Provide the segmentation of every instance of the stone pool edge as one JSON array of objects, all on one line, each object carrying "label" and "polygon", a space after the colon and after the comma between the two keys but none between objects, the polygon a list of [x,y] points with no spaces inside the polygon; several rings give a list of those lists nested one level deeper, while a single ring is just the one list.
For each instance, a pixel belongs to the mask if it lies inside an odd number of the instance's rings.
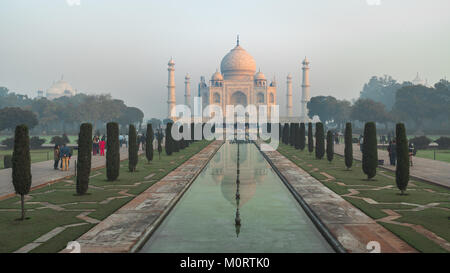
[{"label": "stone pool edge", "polygon": [[[80,251],[83,253],[117,253],[138,252],[178,202],[193,182],[224,143],[223,141],[215,140],[153,185],[95,226],[76,240],[80,245]],[[61,253],[71,252],[65,249]]]},{"label": "stone pool edge", "polygon": [[255,144],[268,162],[300,204],[322,234],[336,252],[364,253],[371,252],[368,248],[368,243],[374,241],[380,243],[380,252],[387,253],[413,253],[418,252],[408,244],[379,224],[331,190],[287,158],[276,151],[265,152],[260,149],[259,143],[255,142]]}]

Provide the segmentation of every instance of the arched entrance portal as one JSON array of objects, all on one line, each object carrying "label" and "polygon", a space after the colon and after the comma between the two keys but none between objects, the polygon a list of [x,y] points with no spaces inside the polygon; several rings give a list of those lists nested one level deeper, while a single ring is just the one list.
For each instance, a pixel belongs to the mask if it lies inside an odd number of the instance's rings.
[{"label": "arched entrance portal", "polygon": [[238,105],[247,106],[247,99],[246,95],[242,92],[240,91],[235,91],[231,97],[230,102],[231,105]]}]

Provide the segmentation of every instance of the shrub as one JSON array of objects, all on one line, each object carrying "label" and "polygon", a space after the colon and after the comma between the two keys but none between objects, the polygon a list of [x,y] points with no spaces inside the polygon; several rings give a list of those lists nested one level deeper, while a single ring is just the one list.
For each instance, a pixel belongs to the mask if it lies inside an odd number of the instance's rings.
[{"label": "shrub", "polygon": [[4,163],[4,168],[7,169],[12,167],[12,155],[4,155],[4,159],[3,157]]},{"label": "shrub", "polygon": [[327,132],[327,144],[326,149],[327,159],[330,163],[333,159],[334,153],[334,146],[333,135],[331,131],[329,129]]},{"label": "shrub", "polygon": [[52,138],[50,142],[51,144],[55,144],[61,146],[64,144],[67,144],[66,140],[61,136],[56,136],[52,137]]},{"label": "shrub", "polygon": [[157,142],[157,146],[159,158],[160,160],[162,149],[162,144],[163,134],[161,128],[159,131],[158,129]]},{"label": "shrub", "polygon": [[291,123],[290,125],[289,136],[289,144],[292,146],[296,145],[295,144],[295,123]]},{"label": "shrub", "polygon": [[404,124],[398,123],[396,126],[396,147],[397,153],[396,176],[396,182],[397,186],[403,196],[406,190],[409,180],[409,154],[408,143],[406,135],[405,128]]},{"label": "shrub", "polygon": [[319,123],[316,123],[316,132],[315,136],[316,140],[316,145],[315,154],[317,159],[322,159],[325,153],[324,132],[324,128],[322,123],[321,122],[317,122]]},{"label": "shrub", "polygon": [[434,142],[438,143],[439,147],[439,148],[443,149],[447,149],[450,148],[450,137],[441,137]]},{"label": "shrub", "polygon": [[283,127],[283,133],[282,142],[287,145],[289,144],[289,131],[290,133],[289,123],[285,123]]},{"label": "shrub", "polygon": [[129,161],[129,171],[131,172],[135,172],[138,161],[138,149],[137,138],[136,129],[134,125],[130,124],[129,127],[129,143],[128,148],[129,158],[128,163]]},{"label": "shrub", "polygon": [[313,131],[312,127],[312,123],[310,121],[308,124],[308,149],[309,153],[312,153],[314,149],[313,138],[312,129]]},{"label": "shrub", "polygon": [[14,146],[14,138],[9,138],[5,139],[1,142],[3,146],[4,145],[5,145],[7,149],[12,149]]},{"label": "shrub", "polygon": [[295,149],[300,149],[300,128],[299,123],[294,123],[294,145]]},{"label": "shrub", "polygon": [[41,147],[42,145],[43,144],[44,144],[46,140],[44,139],[42,139],[37,136],[32,136],[34,137],[31,137],[30,141],[30,145],[31,149],[37,149]]},{"label": "shrub", "polygon": [[300,125],[299,132],[299,148],[303,151],[305,148],[305,143],[306,141],[305,136],[306,138],[305,133],[305,123],[301,123]]},{"label": "shrub", "polygon": [[16,194],[19,194],[21,197],[21,205],[22,211],[21,220],[25,220],[24,196],[29,193],[32,181],[31,168],[30,148],[28,127],[25,125],[18,125],[15,130],[14,145],[14,149],[12,157],[12,181]]},{"label": "shrub", "polygon": [[173,151],[173,146],[171,134],[172,123],[170,121],[168,124],[167,122],[165,133],[165,151],[168,156],[172,155]]},{"label": "shrub", "polygon": [[119,127],[118,123],[114,122],[108,122],[107,125],[107,148],[106,157],[107,179],[109,181],[114,181],[118,178],[119,174],[120,164],[120,156],[119,133]]},{"label": "shrub", "polygon": [[347,168],[348,169],[350,169],[352,167],[353,159],[353,149],[352,142],[353,144],[352,137],[352,126],[350,122],[348,122],[347,124],[346,122],[345,135],[345,148],[344,152],[345,158],[345,164]]},{"label": "shrub", "polygon": [[78,140],[78,155],[77,168],[76,187],[76,191],[78,195],[83,195],[87,192],[89,183],[89,178],[91,170],[92,145],[92,124],[88,123],[84,123],[80,125],[80,130]]},{"label": "shrub", "polygon": [[154,135],[151,122],[147,124],[146,137],[146,146],[145,144],[146,152],[146,157],[148,161],[149,162],[153,160],[153,143]]},{"label": "shrub", "polygon": [[66,133],[65,132],[62,136],[62,138],[65,143],[66,144],[70,143],[70,139],[68,137]]},{"label": "shrub", "polygon": [[415,137],[409,140],[409,142],[413,143],[416,149],[424,149],[428,148],[428,145],[433,141],[425,136],[421,136],[419,137]]},{"label": "shrub", "polygon": [[365,124],[364,133],[363,146],[362,167],[363,171],[367,176],[368,180],[372,178],[376,175],[376,169],[378,164],[377,143],[376,130],[376,126],[374,122],[368,122]]}]

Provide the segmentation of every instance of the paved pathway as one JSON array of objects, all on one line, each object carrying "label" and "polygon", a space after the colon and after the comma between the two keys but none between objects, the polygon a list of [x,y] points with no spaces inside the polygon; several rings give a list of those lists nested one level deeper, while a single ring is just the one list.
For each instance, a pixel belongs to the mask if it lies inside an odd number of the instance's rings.
[{"label": "paved pathway", "polygon": [[[369,252],[369,242],[374,241],[379,242],[381,252],[389,252],[400,253],[417,252],[411,247],[392,233],[335,193],[294,163],[282,155],[278,151],[264,152],[275,166],[320,219],[331,233],[342,245],[349,252],[355,252],[360,253]],[[330,176],[325,176],[329,179],[334,179]]]},{"label": "paved pathway", "polygon": [[[54,170],[53,167],[54,162],[53,160],[34,163],[31,165],[32,177],[32,188],[38,187],[50,182],[55,182],[74,175],[74,163],[78,156],[73,156],[70,161],[70,170],[66,171]],[[14,188],[12,184],[12,169],[2,169],[0,172],[0,200],[8,197],[15,194],[14,192]],[[97,169],[106,166],[106,157],[102,156],[92,156],[92,169]],[[128,159],[128,150],[122,147],[120,156],[121,160]]]},{"label": "paved pathway", "polygon": [[[204,167],[223,143],[223,141],[214,141],[189,159],[158,182],[153,185],[114,213],[109,216],[89,231],[76,240],[80,245],[80,251],[84,253],[100,252],[104,253],[121,252],[135,252],[139,250],[140,244],[145,242],[162,221],[183,194],[189,187]],[[71,252],[66,249],[60,252]],[[27,251],[27,245],[23,248]]]},{"label": "paved pathway", "polygon": [[[427,181],[436,184],[442,185],[446,187],[450,187],[450,163],[434,160],[417,157],[413,157],[413,164],[415,165],[410,168],[410,173],[411,177],[421,180]],[[389,156],[387,151],[383,150],[378,150],[378,156],[379,160],[384,159],[385,164],[381,167],[395,171],[395,166],[389,165]],[[362,160],[362,154],[360,151],[358,144],[354,144],[353,149],[354,159],[358,160]],[[344,155],[344,144],[336,144],[335,147],[335,153],[342,155]]]}]

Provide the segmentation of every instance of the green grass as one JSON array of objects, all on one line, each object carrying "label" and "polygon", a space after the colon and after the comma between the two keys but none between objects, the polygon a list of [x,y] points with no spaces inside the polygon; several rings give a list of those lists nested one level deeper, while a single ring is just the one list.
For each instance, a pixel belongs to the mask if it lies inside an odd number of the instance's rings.
[{"label": "green grass", "polygon": [[[278,151],[295,163],[336,193],[340,195],[348,194],[348,189],[357,189],[360,193],[356,196],[370,198],[381,204],[370,204],[360,199],[349,197],[343,197],[349,202],[375,220],[388,216],[382,209],[391,209],[402,215],[395,221],[420,225],[441,237],[450,240],[450,211],[444,209],[450,207],[450,190],[436,185],[431,185],[424,182],[411,180],[407,191],[407,195],[401,196],[395,184],[395,173],[384,169],[378,169],[377,174],[373,180],[368,181],[362,170],[360,161],[354,161],[351,171],[346,170],[343,156],[335,155],[334,159],[330,164],[326,159],[320,160],[315,159],[314,153],[310,154],[306,151],[297,150],[288,145],[280,144]],[[439,245],[411,229],[393,225],[384,225],[390,230],[418,250],[426,252],[438,252],[444,250]],[[420,204],[439,203],[439,208],[435,208],[418,211],[411,211],[415,207],[406,203]],[[328,178],[320,172],[325,172],[336,179],[331,181],[324,181]],[[372,190],[379,187],[388,187],[382,189]],[[335,182],[343,182],[344,186]]]},{"label": "green grass", "polygon": [[418,150],[416,156],[418,157],[430,159],[434,159],[434,155],[436,157],[435,160],[443,161],[446,162],[450,163],[450,150],[435,150],[437,151],[431,150]]},{"label": "green grass", "polygon": [[[50,144],[51,138],[57,135],[37,135],[38,137],[46,140],[47,141],[43,144]],[[78,139],[78,135],[68,135],[68,137],[70,141],[71,144],[75,144],[77,139]],[[13,135],[4,135],[0,136],[0,143],[5,139],[13,137]],[[29,136],[32,137],[36,135],[34,135]],[[61,135],[63,134],[59,135],[57,136],[63,136]]]},{"label": "green grass", "polygon": [[[90,187],[87,195],[79,196],[75,195],[75,186],[73,178],[66,181],[62,181],[33,191],[29,195],[25,205],[27,210],[26,216],[31,219],[23,221],[15,221],[20,215],[20,202],[17,196],[0,201],[0,253],[15,251],[50,231],[56,227],[76,223],[86,223],[75,217],[84,211],[92,211],[88,216],[101,221],[134,198],[118,193],[123,190],[136,195],[142,192],[165,176],[170,172],[209,144],[208,140],[192,143],[188,148],[167,157],[163,151],[159,160],[157,153],[154,159],[150,164],[145,160],[145,156],[140,155],[136,173],[128,173],[128,161],[121,162],[119,180],[112,182],[106,181],[106,170],[102,169],[92,172],[91,175],[100,174],[90,179]],[[67,242],[75,240],[94,225],[88,224],[80,226],[67,228],[62,232],[37,248],[32,252],[57,252],[65,248]],[[47,208],[41,203],[35,204],[31,202],[46,202],[63,207],[65,211],[57,211]],[[112,197],[125,197],[113,199],[106,203],[100,203]],[[155,173],[149,180],[145,180],[145,176]],[[7,210],[16,209],[13,211],[5,211]]]}]

